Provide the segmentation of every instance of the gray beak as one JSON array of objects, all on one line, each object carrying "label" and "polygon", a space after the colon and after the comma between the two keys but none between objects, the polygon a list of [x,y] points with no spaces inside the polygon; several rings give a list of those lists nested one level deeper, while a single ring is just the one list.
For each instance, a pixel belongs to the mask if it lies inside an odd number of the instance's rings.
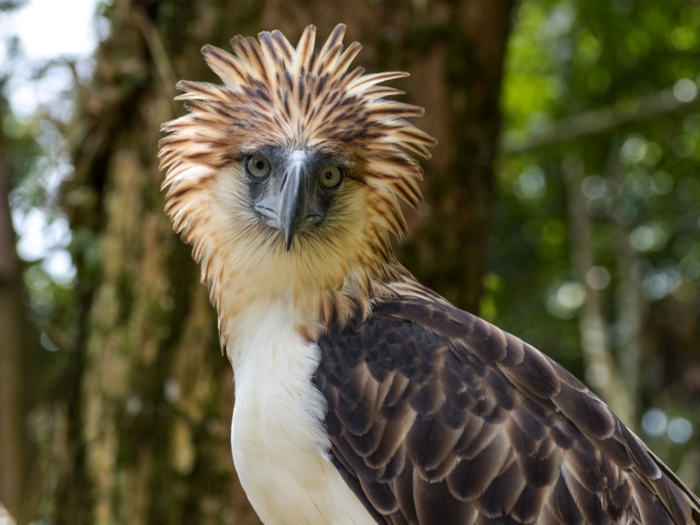
[{"label": "gray beak", "polygon": [[306,214],[306,185],[308,169],[308,159],[302,151],[294,151],[290,157],[287,166],[285,179],[280,190],[278,205],[279,229],[284,233],[286,250],[289,251],[295,234],[303,227],[302,223]]},{"label": "gray beak", "polygon": [[321,221],[324,215],[324,207],[317,185],[310,177],[311,163],[304,152],[296,150],[288,158],[284,173],[280,174],[281,184],[268,186],[267,194],[260,198],[255,208],[266,223],[282,232],[284,236],[286,251],[290,250],[295,236],[308,227]]}]

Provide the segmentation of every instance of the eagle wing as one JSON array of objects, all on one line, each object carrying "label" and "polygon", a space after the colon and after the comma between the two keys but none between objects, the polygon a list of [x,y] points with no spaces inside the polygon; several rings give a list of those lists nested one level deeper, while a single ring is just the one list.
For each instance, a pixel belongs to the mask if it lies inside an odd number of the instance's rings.
[{"label": "eagle wing", "polygon": [[377,302],[370,318],[326,331],[318,343],[323,356],[313,380],[329,404],[325,424],[331,441],[333,461],[348,484],[377,522],[398,525],[545,524],[580,525],[587,524],[700,525],[700,501],[601,401],[565,369],[529,345],[478,318],[460,310],[416,283],[391,284],[391,294]]}]

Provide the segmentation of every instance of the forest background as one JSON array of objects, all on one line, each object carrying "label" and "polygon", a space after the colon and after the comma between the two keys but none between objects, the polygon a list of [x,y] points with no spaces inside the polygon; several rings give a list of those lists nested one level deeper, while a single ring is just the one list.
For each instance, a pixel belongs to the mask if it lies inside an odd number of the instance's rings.
[{"label": "forest background", "polygon": [[[35,8],[41,1],[0,1],[0,360],[0,503],[0,524],[201,524],[258,523],[236,479],[229,450],[229,429],[233,400],[231,367],[218,348],[215,317],[187,248],[175,235],[165,214],[156,154],[160,123],[185,112],[173,99],[177,79],[216,81],[198,51],[206,43],[225,48],[231,36],[280,28],[294,43],[307,23],[315,23],[322,39],[338,21],[348,24],[348,38],[366,46],[356,61],[370,72],[403,69],[412,75],[393,84],[428,113],[416,124],[440,140],[432,160],[424,162],[426,204],[408,219],[412,233],[398,249],[400,259],[420,280],[454,302],[536,346],[584,380],[696,492],[700,491],[700,250],[700,2],[683,0],[362,0],[331,3],[319,0],[118,0],[89,2],[98,45],[90,56],[67,55],[38,60],[28,54],[15,21],[29,8],[38,27],[65,24],[69,31],[84,31],[76,15],[50,20],[50,9]],[[46,48],[61,47],[47,32]],[[69,12],[75,1],[62,3]]]}]

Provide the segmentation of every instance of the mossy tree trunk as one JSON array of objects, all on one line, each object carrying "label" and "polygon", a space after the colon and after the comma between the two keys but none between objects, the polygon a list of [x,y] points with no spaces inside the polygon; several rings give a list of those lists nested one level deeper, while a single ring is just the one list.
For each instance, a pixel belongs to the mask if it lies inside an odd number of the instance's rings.
[{"label": "mossy tree trunk", "polygon": [[244,505],[231,504],[238,498],[229,446],[229,425],[233,399],[232,376],[228,362],[220,353],[214,314],[188,248],[176,237],[163,211],[164,199],[159,187],[163,179],[156,156],[160,124],[177,116],[178,106],[172,101],[177,75],[213,80],[198,51],[207,40],[228,41],[232,26],[251,31],[257,27],[254,7],[227,1],[196,2],[116,0],[107,13],[112,23],[111,36],[101,44],[96,57],[97,66],[92,84],[79,91],[79,113],[69,134],[77,175],[64,187],[65,205],[75,231],[99,243],[99,266],[90,268],[88,254],[76,253],[80,282],[88,288],[84,309],[85,325],[78,344],[83,363],[78,397],[70,423],[73,443],[71,474],[59,485],[55,522],[65,524],[228,523],[254,517]]},{"label": "mossy tree trunk", "polygon": [[78,91],[79,113],[69,134],[77,174],[64,189],[65,204],[74,229],[86,238],[99,239],[100,254],[98,267],[88,265],[88,256],[76,251],[84,307],[84,323],[76,350],[79,363],[79,392],[70,411],[70,462],[56,501],[56,524],[254,523],[256,519],[236,482],[229,450],[229,427],[233,396],[231,368],[218,349],[215,318],[188,248],[175,236],[163,210],[164,200],[159,188],[163,177],[156,160],[160,124],[183,111],[172,100],[176,79],[216,81],[198,52],[206,42],[225,48],[231,36],[279,28],[294,42],[308,22],[316,24],[323,39],[338,21],[348,24],[348,38],[362,42],[366,49],[358,61],[370,71],[404,68],[414,76],[398,86],[408,91],[408,100],[426,106],[428,117],[418,124],[441,140],[433,161],[426,163],[426,213],[410,217],[417,229],[402,252],[409,268],[422,280],[465,308],[477,309],[491,190],[491,173],[498,123],[498,97],[505,40],[510,19],[512,0],[398,3],[301,1],[159,0],[116,0],[108,11],[113,33],[99,48],[93,85]]},{"label": "mossy tree trunk", "polygon": [[29,347],[24,336],[25,321],[21,295],[21,281],[20,264],[14,250],[15,236],[9,206],[10,178],[10,168],[5,159],[5,146],[0,135],[0,334],[2,334],[0,344],[0,501],[16,519],[23,520],[23,502],[27,479],[26,442],[27,441],[25,400],[28,388],[25,382],[26,359],[24,350]]}]

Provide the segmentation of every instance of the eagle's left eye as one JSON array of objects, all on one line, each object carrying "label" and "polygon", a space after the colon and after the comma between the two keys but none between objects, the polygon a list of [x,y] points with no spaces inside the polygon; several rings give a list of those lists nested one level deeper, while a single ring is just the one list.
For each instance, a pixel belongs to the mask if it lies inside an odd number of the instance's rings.
[{"label": "eagle's left eye", "polygon": [[320,173],[319,178],[321,185],[327,188],[332,188],[336,186],[340,183],[342,176],[341,172],[339,168],[335,166],[330,166],[323,169]]},{"label": "eagle's left eye", "polygon": [[267,176],[270,172],[271,168],[270,163],[267,158],[261,155],[254,155],[250,157],[247,163],[247,170],[249,174],[256,178],[262,178]]}]

